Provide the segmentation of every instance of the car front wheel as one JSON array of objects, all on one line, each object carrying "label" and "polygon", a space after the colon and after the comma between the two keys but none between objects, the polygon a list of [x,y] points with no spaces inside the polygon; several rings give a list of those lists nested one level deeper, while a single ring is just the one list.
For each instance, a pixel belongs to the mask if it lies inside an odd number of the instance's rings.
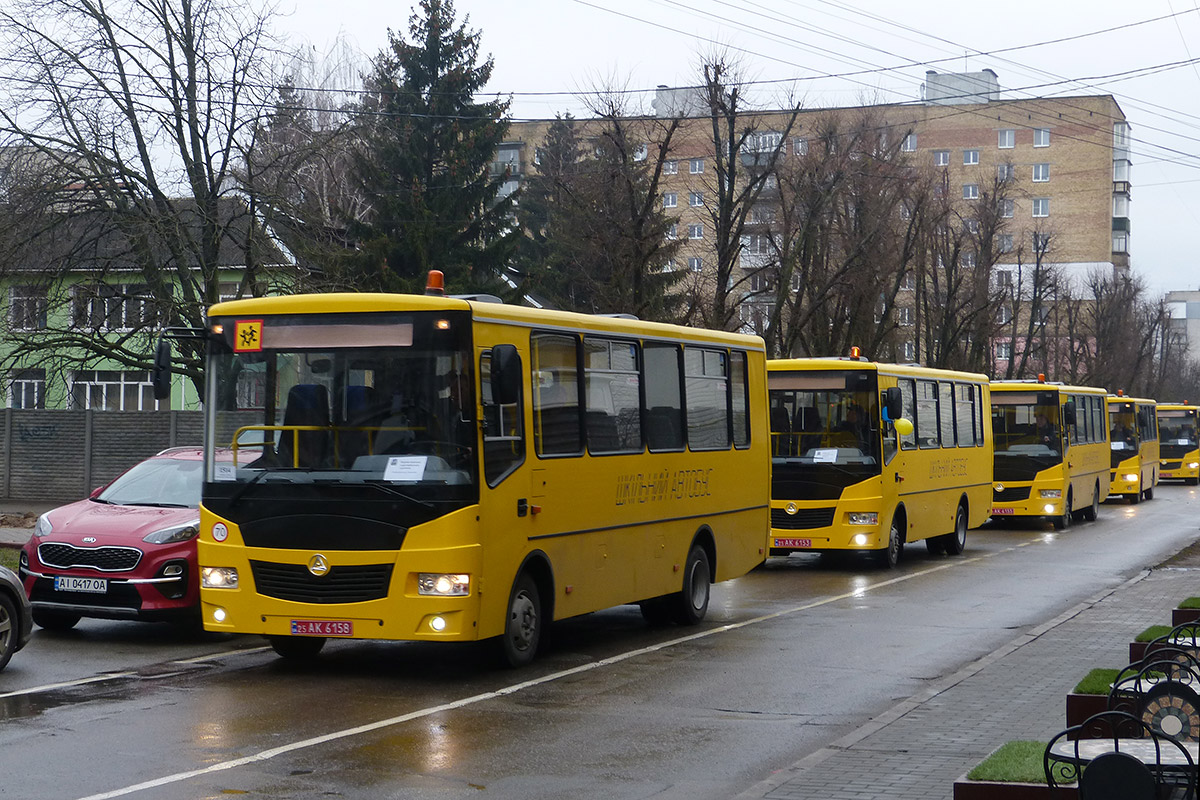
[{"label": "car front wheel", "polygon": [[20,641],[20,620],[18,616],[16,606],[9,596],[0,594],[0,670],[4,669],[15,652]]}]

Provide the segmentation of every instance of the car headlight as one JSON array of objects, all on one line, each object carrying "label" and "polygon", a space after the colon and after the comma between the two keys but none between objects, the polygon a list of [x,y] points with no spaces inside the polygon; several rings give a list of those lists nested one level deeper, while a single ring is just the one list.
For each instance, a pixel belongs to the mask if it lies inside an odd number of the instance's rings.
[{"label": "car headlight", "polygon": [[195,538],[199,531],[199,518],[187,523],[166,528],[150,533],[144,537],[143,542],[155,544],[167,544],[181,542]]},{"label": "car headlight", "polygon": [[1039,493],[1042,498],[1061,498],[1062,494],[1061,490],[1055,489],[1049,490],[1040,490]]},{"label": "car headlight", "polygon": [[203,588],[235,589],[238,585],[238,572],[236,568],[220,567],[203,567],[201,571],[201,584]]},{"label": "car headlight", "polygon": [[469,594],[470,578],[469,574],[448,574],[418,573],[418,594],[423,595],[446,596],[465,596]]},{"label": "car headlight", "polygon": [[878,524],[878,512],[849,512],[847,516],[848,523],[852,525],[874,525]]},{"label": "car headlight", "polygon": [[33,532],[33,537],[43,537],[49,535],[52,531],[52,525],[49,520],[48,514],[42,514],[39,517],[34,527]]}]

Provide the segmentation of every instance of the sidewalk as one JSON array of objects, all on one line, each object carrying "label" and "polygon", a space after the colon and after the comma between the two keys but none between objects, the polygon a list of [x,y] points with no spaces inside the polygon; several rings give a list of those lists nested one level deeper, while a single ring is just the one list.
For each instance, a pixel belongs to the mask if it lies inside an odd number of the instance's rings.
[{"label": "sidewalk", "polygon": [[738,796],[738,800],[850,800],[884,798],[891,800],[936,800],[953,797],[953,783],[1000,745],[1014,739],[1047,741],[1065,727],[1065,696],[1091,667],[1119,668],[1128,663],[1128,645],[1136,634],[1153,624],[1170,625],[1170,612],[1181,599],[1200,594],[1200,545],[1193,545],[1173,558],[1023,634],[1005,646],[940,681],[839,740],[780,771]]}]

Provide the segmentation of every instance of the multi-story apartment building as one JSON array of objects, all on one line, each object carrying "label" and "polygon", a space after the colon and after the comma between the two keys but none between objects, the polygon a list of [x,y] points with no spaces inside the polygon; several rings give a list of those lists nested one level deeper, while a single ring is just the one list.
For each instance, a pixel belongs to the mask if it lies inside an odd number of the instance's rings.
[{"label": "multi-story apartment building", "polygon": [[[782,141],[790,111],[756,112],[745,116],[757,133],[747,143],[747,150],[768,151],[782,143],[782,158],[802,158],[813,148],[834,146],[818,137],[830,115],[860,116],[868,110],[878,122],[881,142],[898,142],[900,153],[911,167],[935,170],[941,181],[940,192],[957,201],[965,217],[972,204],[993,196],[998,178],[1004,181],[1000,212],[1005,222],[997,243],[993,280],[1015,284],[1028,280],[1028,266],[1039,252],[1058,277],[1078,284],[1093,270],[1128,270],[1130,247],[1130,128],[1119,105],[1110,94],[1004,100],[995,73],[988,71],[961,74],[927,73],[921,102],[802,111]],[[712,125],[695,90],[659,88],[654,104],[656,120],[684,117],[666,160],[661,187],[663,208],[678,218],[675,235],[686,240],[674,267],[704,275],[713,261],[710,206],[714,192]],[[497,160],[511,166],[516,181],[537,168],[537,153],[550,125],[548,121],[514,123]],[[741,268],[752,274],[768,256],[768,243],[752,232],[742,239]],[[750,222],[765,222],[772,217],[770,181],[760,203],[753,211]],[[914,303],[900,299],[895,311],[899,327],[915,324]],[[897,357],[919,358],[924,349],[901,337]],[[1012,354],[1013,342],[996,341],[998,362]],[[584,141],[597,122],[583,119],[577,122]],[[906,291],[915,290],[912,280],[905,280]],[[1013,312],[999,308],[1000,317]],[[649,118],[645,130],[655,130]],[[746,287],[757,290],[754,279]]]},{"label": "multi-story apartment building", "polygon": [[1184,291],[1168,291],[1165,297],[1170,317],[1170,332],[1176,341],[1183,347],[1187,360],[1200,363],[1200,291]]}]

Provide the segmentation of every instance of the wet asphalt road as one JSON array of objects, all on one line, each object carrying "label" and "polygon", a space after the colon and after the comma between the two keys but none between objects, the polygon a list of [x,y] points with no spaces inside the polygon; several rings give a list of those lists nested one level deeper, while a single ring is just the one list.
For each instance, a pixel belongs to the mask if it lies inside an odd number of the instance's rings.
[{"label": "wet asphalt road", "polygon": [[698,628],[647,628],[636,607],[622,607],[557,624],[548,653],[523,672],[496,669],[488,647],[333,641],[313,665],[281,661],[257,638],[182,632],[167,626],[85,621],[68,634],[40,631],[0,676],[0,749],[6,769],[0,796],[18,798],[344,798],[457,800],[461,798],[727,798],[855,728],[942,676],[1186,546],[1200,536],[1200,493],[1193,487],[1163,486],[1149,503],[1104,505],[1099,522],[1078,524],[1066,531],[1009,527],[971,531],[963,557],[928,556],[922,543],[907,549],[900,567],[888,573],[857,561],[809,556],[773,560],[745,577],[715,586],[707,620]]}]

